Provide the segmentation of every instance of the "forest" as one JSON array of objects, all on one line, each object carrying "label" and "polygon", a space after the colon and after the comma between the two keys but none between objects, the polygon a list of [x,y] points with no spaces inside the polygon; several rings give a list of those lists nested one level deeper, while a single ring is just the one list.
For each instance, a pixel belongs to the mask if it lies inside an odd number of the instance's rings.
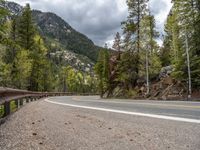
[{"label": "forest", "polygon": [[[161,98],[166,99],[170,97],[183,97],[185,96],[189,98],[199,92],[200,86],[200,37],[199,39],[200,31],[200,0],[172,0],[173,5],[165,23],[165,35],[159,35],[159,33],[156,29],[155,18],[148,6],[149,0],[127,0],[129,15],[126,21],[122,22],[123,35],[118,34],[117,32],[114,43],[113,48],[116,52],[115,54],[111,54],[107,49],[100,51],[98,61],[95,67],[95,70],[98,75],[99,81],[98,87],[102,97],[113,97],[154,98]],[[160,36],[163,40],[163,45],[159,46],[156,41]]]},{"label": "forest", "polygon": [[[33,91],[54,91],[69,92],[88,93],[86,92],[95,93],[96,91],[96,79],[92,73],[86,73],[82,71],[78,70],[67,64],[63,62],[61,58],[52,58],[50,54],[52,50],[46,45],[44,41],[45,37],[41,36],[39,32],[32,17],[31,9],[29,4],[27,4],[20,15],[14,15],[10,13],[6,8],[0,7],[0,86],[18,89],[21,89]],[[2,0],[0,2],[3,3]]]},{"label": "forest", "polygon": [[[166,99],[170,97],[190,97],[199,93],[200,85],[200,16],[200,0],[185,0],[184,2],[179,0],[172,0],[173,5],[165,23],[165,31],[164,35],[160,35],[156,28],[155,17],[149,8],[149,0],[127,0],[129,14],[126,20],[121,23],[123,33],[116,33],[114,43],[112,49],[106,46],[99,51],[98,59],[92,72],[86,72],[76,69],[72,66],[65,64],[59,57],[55,59],[51,57],[52,48],[49,48],[45,42],[45,36],[41,35],[33,20],[30,5],[27,4],[20,15],[13,15],[6,9],[0,6],[0,86],[35,91],[50,91],[77,92],[84,93],[86,92],[95,93],[99,92],[102,97],[106,98],[111,97],[134,98],[161,98]],[[162,38],[163,42],[162,46],[158,45],[157,39]],[[85,50],[87,55],[90,54]]]}]

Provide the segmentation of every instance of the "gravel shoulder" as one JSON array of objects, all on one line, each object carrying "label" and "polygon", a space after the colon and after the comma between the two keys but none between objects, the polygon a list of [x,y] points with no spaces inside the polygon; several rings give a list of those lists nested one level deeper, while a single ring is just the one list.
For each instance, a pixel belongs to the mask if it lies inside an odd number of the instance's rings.
[{"label": "gravel shoulder", "polygon": [[200,149],[200,125],[196,124],[171,121],[141,117],[120,114],[76,108],[51,104],[41,100],[41,101],[34,102],[27,105],[9,117],[7,121],[0,126],[0,150],[134,150],[186,150],[195,150]]}]

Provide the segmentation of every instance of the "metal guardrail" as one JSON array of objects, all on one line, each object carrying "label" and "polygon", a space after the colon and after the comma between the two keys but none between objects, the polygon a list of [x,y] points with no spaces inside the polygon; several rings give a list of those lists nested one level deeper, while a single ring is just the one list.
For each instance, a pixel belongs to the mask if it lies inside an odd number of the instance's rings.
[{"label": "metal guardrail", "polygon": [[23,105],[28,103],[34,101],[38,100],[42,98],[56,96],[65,96],[80,95],[85,96],[94,95],[96,94],[86,93],[74,93],[66,92],[68,93],[60,92],[35,92],[23,90],[14,89],[8,88],[0,87],[0,120],[1,118],[5,118],[8,116],[12,113],[11,106],[12,108],[11,102],[16,106],[15,110],[17,110],[23,106]]}]

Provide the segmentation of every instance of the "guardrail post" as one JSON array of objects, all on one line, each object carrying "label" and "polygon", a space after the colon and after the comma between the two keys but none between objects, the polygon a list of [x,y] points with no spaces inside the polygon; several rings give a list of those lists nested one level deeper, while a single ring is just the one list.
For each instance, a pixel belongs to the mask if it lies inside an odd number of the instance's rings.
[{"label": "guardrail post", "polygon": [[8,116],[10,113],[10,101],[6,101],[4,104],[4,117]]},{"label": "guardrail post", "polygon": [[27,97],[26,99],[26,103],[29,103],[29,99],[31,98]]},{"label": "guardrail post", "polygon": [[20,106],[23,106],[24,99],[20,99]]},{"label": "guardrail post", "polygon": [[17,99],[16,98],[15,103],[17,107],[18,110],[20,107],[20,101],[21,100]]}]

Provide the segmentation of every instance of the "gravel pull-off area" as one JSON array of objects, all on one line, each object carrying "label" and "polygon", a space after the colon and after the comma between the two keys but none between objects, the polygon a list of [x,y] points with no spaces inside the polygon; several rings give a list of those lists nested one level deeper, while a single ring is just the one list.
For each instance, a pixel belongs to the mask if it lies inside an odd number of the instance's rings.
[{"label": "gravel pull-off area", "polygon": [[0,126],[0,150],[200,150],[200,125],[196,124],[164,120],[133,116],[92,110],[74,108],[70,107],[51,104],[44,101],[37,101],[27,105],[9,117],[9,118],[5,123]]}]

